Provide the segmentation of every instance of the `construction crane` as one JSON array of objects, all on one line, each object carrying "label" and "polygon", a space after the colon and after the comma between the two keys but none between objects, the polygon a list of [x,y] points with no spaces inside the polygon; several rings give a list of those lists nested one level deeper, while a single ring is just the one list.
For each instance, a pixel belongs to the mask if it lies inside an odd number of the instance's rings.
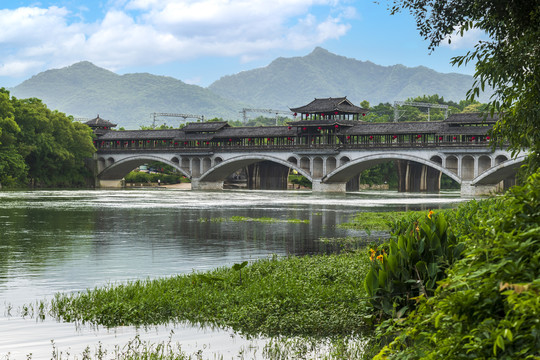
[{"label": "construction crane", "polygon": [[180,117],[184,119],[184,121],[189,118],[194,118],[199,120],[204,121],[204,116],[202,115],[187,114],[169,113],[152,113],[153,120],[152,124],[152,128],[155,129],[156,125],[156,119],[159,117]]},{"label": "construction crane", "polygon": [[269,109],[261,109],[243,108],[241,112],[243,115],[243,119],[244,125],[247,121],[247,112],[266,113],[268,113],[275,114],[276,118],[276,126],[278,121],[278,116],[279,114],[288,115],[294,115],[294,113],[290,111],[279,110]]},{"label": "construction crane", "polygon": [[430,121],[430,108],[438,108],[445,109],[445,113],[444,118],[445,120],[448,116],[448,105],[444,105],[428,103],[419,102],[399,101],[394,101],[394,122],[397,122],[404,112],[403,111],[401,115],[399,115],[398,106],[408,105],[409,106],[424,107],[428,109],[428,121]]}]

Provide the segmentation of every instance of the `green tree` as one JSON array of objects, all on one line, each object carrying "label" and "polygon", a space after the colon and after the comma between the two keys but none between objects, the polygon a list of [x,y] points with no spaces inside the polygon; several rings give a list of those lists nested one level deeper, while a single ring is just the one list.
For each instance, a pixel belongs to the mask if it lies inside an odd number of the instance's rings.
[{"label": "green tree", "polygon": [[85,159],[91,157],[95,149],[92,143],[92,131],[88,126],[74,121],[62,113],[48,109],[40,100],[35,98],[19,100],[13,97],[11,101],[13,108],[14,118],[21,131],[17,133],[15,146],[18,154],[23,158],[28,168],[28,177],[32,185],[49,186],[65,186],[84,185],[85,179],[91,175],[85,166]]},{"label": "green tree", "polygon": [[3,88],[0,91],[0,186],[14,186],[12,185],[23,183],[26,177],[27,171],[27,167],[22,156],[17,151],[15,146],[17,134],[21,131],[15,120],[14,113],[14,109],[10,99],[9,92]]},{"label": "green tree", "polygon": [[478,41],[473,50],[452,59],[452,63],[459,66],[471,62],[476,62],[475,81],[468,94],[468,99],[473,100],[487,87],[494,88],[494,94],[488,105],[489,113],[498,113],[499,119],[493,131],[494,136],[500,144],[504,141],[509,141],[513,151],[518,152],[524,149],[530,149],[529,164],[529,173],[534,173],[540,164],[539,140],[540,135],[540,75],[540,0],[515,0],[511,1],[491,0],[394,0],[390,10],[394,14],[404,9],[408,10],[415,18],[420,35],[429,41],[429,49],[432,51],[444,41],[450,42],[456,31],[461,36],[470,31],[481,30],[487,34],[488,40]]}]

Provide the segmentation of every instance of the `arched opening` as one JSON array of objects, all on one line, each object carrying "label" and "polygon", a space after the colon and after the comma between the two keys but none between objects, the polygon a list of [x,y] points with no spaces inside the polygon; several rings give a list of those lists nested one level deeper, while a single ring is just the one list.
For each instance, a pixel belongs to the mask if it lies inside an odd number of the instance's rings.
[{"label": "arched opening", "polygon": [[108,167],[114,164],[115,160],[114,162],[114,158],[110,157],[106,160],[106,166]]},{"label": "arched opening", "polygon": [[461,176],[463,180],[472,180],[474,177],[474,159],[472,156],[468,155],[462,158],[461,171]]},{"label": "arched opening", "polygon": [[350,162],[350,158],[346,156],[344,156],[340,158],[340,166],[344,165],[349,162]]},{"label": "arched opening", "polygon": [[171,161],[179,166],[180,162],[180,161],[177,157],[173,157],[171,160]]},{"label": "arched opening", "polygon": [[335,170],[337,166],[337,162],[335,157],[328,157],[326,161],[326,173],[330,173],[331,171]]},{"label": "arched opening", "polygon": [[457,175],[458,173],[458,160],[456,156],[451,155],[446,158],[446,169],[447,169],[451,172]]},{"label": "arched opening", "polygon": [[298,161],[296,157],[292,157],[292,156],[288,158],[287,161],[292,164],[296,166],[298,163]]},{"label": "arched opening", "polygon": [[316,178],[322,178],[323,174],[323,159],[319,157],[316,157],[313,161],[313,177]]},{"label": "arched opening", "polygon": [[491,159],[489,156],[483,155],[478,158],[478,175],[479,175],[491,168]]},{"label": "arched opening", "polygon": [[201,162],[199,158],[193,158],[192,161],[191,172],[193,177],[199,177],[201,174]]},{"label": "arched opening", "polygon": [[211,168],[211,159],[209,157],[205,157],[203,160],[203,173],[207,171]]},{"label": "arched opening", "polygon": [[302,157],[300,160],[300,165],[301,169],[302,169],[309,172],[310,170],[310,159],[307,157]]},{"label": "arched opening", "polygon": [[216,165],[220,164],[223,160],[221,157],[216,157],[214,160],[214,164]]},{"label": "arched opening", "polygon": [[98,175],[99,179],[104,181],[113,180],[124,180],[127,187],[136,187],[157,186],[178,184],[189,182],[189,180],[183,172],[179,168],[179,158],[170,159],[146,158],[133,157],[116,161],[113,165],[107,168]]},{"label": "arched opening", "polygon": [[442,166],[442,158],[440,156],[436,155],[430,158],[430,160]]},{"label": "arched opening", "polygon": [[190,172],[190,159],[188,158],[182,157],[181,164],[181,168],[188,172]]},{"label": "arched opening", "polygon": [[498,165],[505,161],[509,160],[508,159],[507,157],[503,155],[500,155],[495,158],[495,165]]}]

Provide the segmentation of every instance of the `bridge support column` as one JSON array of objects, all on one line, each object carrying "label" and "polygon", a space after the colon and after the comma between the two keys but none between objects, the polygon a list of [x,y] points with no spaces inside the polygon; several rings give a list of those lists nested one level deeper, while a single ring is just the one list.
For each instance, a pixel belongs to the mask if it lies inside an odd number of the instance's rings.
[{"label": "bridge support column", "polygon": [[346,191],[346,183],[322,183],[320,179],[314,179],[312,182],[312,191],[315,192],[324,192],[328,193],[330,192],[341,193],[345,193]]},{"label": "bridge support column", "polygon": [[191,180],[191,189],[194,190],[223,190],[223,181],[210,182],[208,181],[200,181],[199,179],[193,178]]},{"label": "bridge support column", "polygon": [[474,185],[469,181],[462,181],[461,186],[461,196],[467,197],[478,196],[489,195],[492,193],[496,192],[497,188],[496,185]]},{"label": "bridge support column", "polygon": [[125,188],[125,181],[124,179],[116,180],[106,180],[98,179],[96,182],[97,187],[102,188]]}]

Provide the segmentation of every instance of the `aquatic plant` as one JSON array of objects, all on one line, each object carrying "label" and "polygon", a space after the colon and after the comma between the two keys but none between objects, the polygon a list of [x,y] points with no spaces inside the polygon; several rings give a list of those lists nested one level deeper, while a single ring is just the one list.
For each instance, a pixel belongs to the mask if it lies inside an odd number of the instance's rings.
[{"label": "aquatic plant", "polygon": [[[155,280],[139,280],[73,294],[56,294],[51,304],[51,314],[64,321],[98,324],[108,326],[161,324],[176,321],[188,321],[194,324],[204,324],[231,328],[237,332],[249,335],[300,335],[322,337],[362,333],[367,327],[364,321],[365,300],[366,294],[362,284],[370,262],[360,251],[337,255],[278,258],[274,257],[257,261],[244,267],[220,268],[204,274],[196,273]],[[242,281],[239,283],[239,269],[242,273]]]}]

